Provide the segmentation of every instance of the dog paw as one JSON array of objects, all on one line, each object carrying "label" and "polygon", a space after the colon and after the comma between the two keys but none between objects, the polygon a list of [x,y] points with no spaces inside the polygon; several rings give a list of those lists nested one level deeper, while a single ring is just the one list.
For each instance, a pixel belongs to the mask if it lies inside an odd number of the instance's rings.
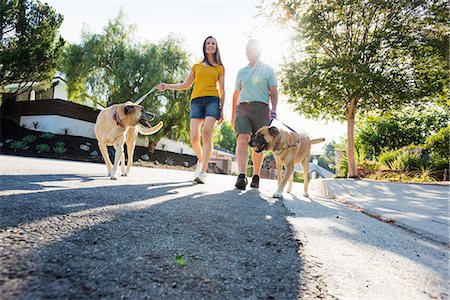
[{"label": "dog paw", "polygon": [[308,193],[304,193],[303,196],[309,198],[309,194]]},{"label": "dog paw", "polygon": [[274,192],[273,198],[280,199],[282,199],[283,198],[282,193],[280,193],[276,192],[275,194]]},{"label": "dog paw", "polygon": [[117,180],[118,178],[117,174],[113,174],[115,175],[111,175],[111,180]]}]

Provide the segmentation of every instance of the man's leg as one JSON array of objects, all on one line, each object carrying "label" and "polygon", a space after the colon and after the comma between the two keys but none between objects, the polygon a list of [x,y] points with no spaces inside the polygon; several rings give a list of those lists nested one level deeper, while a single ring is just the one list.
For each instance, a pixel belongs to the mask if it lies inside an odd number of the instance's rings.
[{"label": "man's leg", "polygon": [[247,183],[246,172],[248,157],[248,143],[250,139],[250,135],[248,134],[239,134],[237,138],[236,153],[236,157],[238,168],[239,175],[236,184],[235,183],[236,188],[244,190],[246,187]]},{"label": "man's leg", "polygon": [[263,163],[264,155],[261,151],[261,153],[257,153],[253,147],[252,149],[252,156],[253,168],[253,172],[252,181],[250,186],[254,188],[259,188],[259,177],[261,169]]}]

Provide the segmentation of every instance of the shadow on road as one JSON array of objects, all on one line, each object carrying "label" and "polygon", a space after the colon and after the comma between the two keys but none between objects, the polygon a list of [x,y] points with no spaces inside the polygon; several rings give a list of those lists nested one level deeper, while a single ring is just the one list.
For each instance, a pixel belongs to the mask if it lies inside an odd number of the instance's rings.
[{"label": "shadow on road", "polygon": [[285,208],[280,202],[269,203],[256,190],[241,194],[235,190],[208,192],[189,182],[176,181],[167,183],[127,185],[123,184],[95,187],[83,186],[93,178],[83,178],[79,188],[46,191],[47,187],[40,187],[38,182],[57,182],[67,179],[81,179],[68,173],[59,175],[18,176],[9,182],[20,182],[9,186],[10,190],[19,189],[39,191],[0,197],[1,216],[0,220],[1,254],[0,293],[8,299],[51,298],[142,298],[165,299],[188,298],[193,299],[216,298],[298,299],[300,261],[290,228],[285,219]]}]

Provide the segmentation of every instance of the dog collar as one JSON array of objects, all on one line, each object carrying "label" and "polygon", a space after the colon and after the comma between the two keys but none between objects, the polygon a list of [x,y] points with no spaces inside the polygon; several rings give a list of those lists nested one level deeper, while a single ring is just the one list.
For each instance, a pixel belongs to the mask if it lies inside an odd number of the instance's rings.
[{"label": "dog collar", "polygon": [[121,120],[120,119],[117,113],[117,109],[115,109],[112,116],[113,120],[116,122],[117,126],[123,127],[123,128],[125,127]]},{"label": "dog collar", "polygon": [[299,143],[299,140],[298,140],[293,144],[286,146],[282,148],[280,148],[281,136],[280,134],[276,142],[275,143],[273,150],[279,152],[277,151],[282,151],[288,148],[293,147],[297,147]]}]

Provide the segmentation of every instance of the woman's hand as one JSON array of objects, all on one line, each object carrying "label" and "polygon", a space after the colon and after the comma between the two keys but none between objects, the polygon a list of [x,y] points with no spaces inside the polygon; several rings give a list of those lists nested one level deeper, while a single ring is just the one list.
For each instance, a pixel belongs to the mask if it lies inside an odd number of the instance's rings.
[{"label": "woman's hand", "polygon": [[217,122],[218,126],[219,125],[223,122],[223,111],[221,108],[220,113],[220,117]]},{"label": "woman's hand", "polygon": [[164,91],[166,88],[166,84],[161,82],[162,83],[159,83],[156,87],[156,89],[160,91]]}]

